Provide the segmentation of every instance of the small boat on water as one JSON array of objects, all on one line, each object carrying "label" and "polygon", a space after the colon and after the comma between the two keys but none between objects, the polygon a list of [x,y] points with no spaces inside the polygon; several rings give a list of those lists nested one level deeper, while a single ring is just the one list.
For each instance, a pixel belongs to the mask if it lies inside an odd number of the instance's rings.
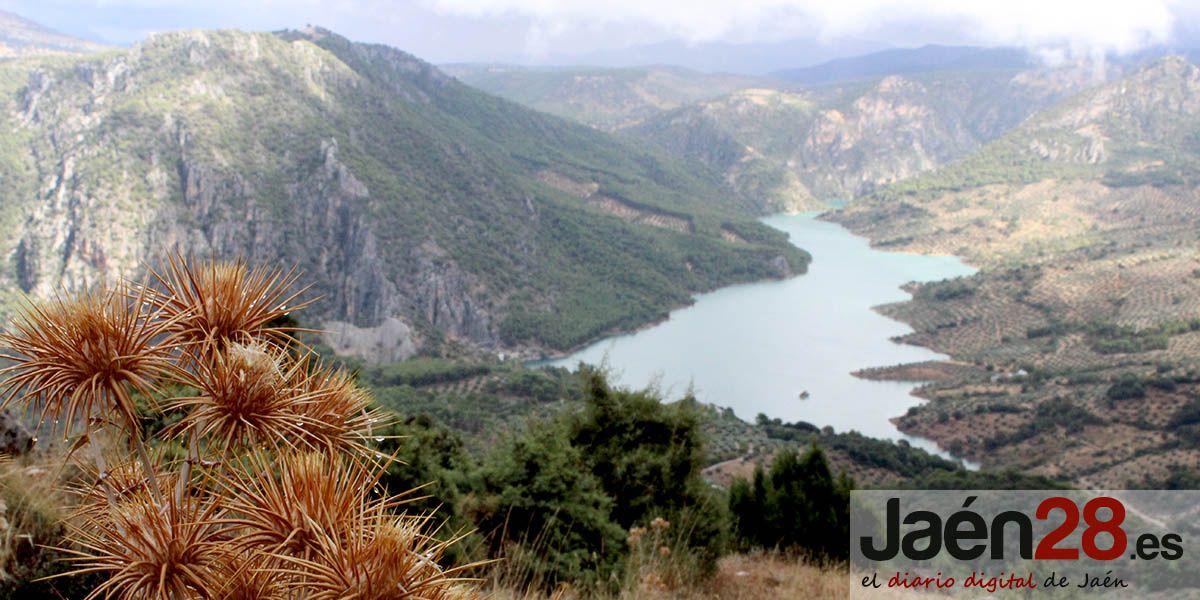
[{"label": "small boat on water", "polygon": [[810,394],[806,389],[799,394],[799,398],[803,400],[809,398]]}]

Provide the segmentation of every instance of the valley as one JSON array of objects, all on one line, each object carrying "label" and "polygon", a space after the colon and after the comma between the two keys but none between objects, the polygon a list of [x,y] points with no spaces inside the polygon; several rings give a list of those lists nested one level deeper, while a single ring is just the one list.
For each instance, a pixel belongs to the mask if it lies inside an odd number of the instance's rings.
[{"label": "valley", "polygon": [[[1200,488],[1200,66],[1157,45],[1138,53],[1051,54],[1048,48],[923,45],[765,72],[704,72],[664,65],[617,68],[430,62],[389,45],[357,42],[325,28],[187,30],[145,35],[126,47],[87,42],[0,12],[0,317],[9,322],[0,356],[15,401],[1,416],[0,519],[0,598],[83,597],[103,580],[88,571],[49,581],[73,535],[142,501],[152,521],[171,503],[206,503],[218,518],[185,522],[219,533],[220,558],[195,568],[223,580],[267,574],[293,590],[244,597],[308,599],[325,552],[367,548],[376,557],[412,557],[456,598],[479,597],[444,574],[477,575],[497,598],[792,598],[803,585],[842,590],[851,490]],[[242,268],[208,259],[296,269],[301,302],[264,292],[289,275],[256,286]],[[301,516],[260,537],[257,554],[228,543],[253,526],[251,514]],[[276,505],[260,511],[257,486],[288,474]],[[149,282],[147,295],[99,292],[120,279]],[[390,583],[358,598],[394,598]],[[145,279],[170,259],[172,277]],[[58,308],[23,313],[29,300]]]},{"label": "valley", "polygon": [[[851,63],[791,73],[802,85],[787,84],[786,73],[725,95],[660,111],[618,131],[723,171],[731,186],[760,201],[760,210],[803,210],[848,197],[849,205],[823,216],[869,238],[879,250],[960,256],[980,271],[948,282],[910,283],[913,300],[885,303],[878,312],[912,326],[913,332],[892,334],[899,343],[919,346],[950,356],[952,360],[884,367],[860,363],[854,370],[871,380],[923,381],[916,394],[929,401],[893,419],[902,432],[936,440],[942,449],[993,469],[1014,468],[1088,487],[1182,485],[1200,461],[1193,434],[1200,340],[1197,169],[1197,68],[1182,57],[1109,64],[1102,79],[1087,65],[1047,68],[1020,62],[1015,55],[932,51],[894,58],[912,71],[846,76],[859,68]],[[963,70],[928,62],[984,61]]]},{"label": "valley", "polygon": [[1200,71],[1182,58],[1167,58],[1129,77],[1083,94],[1029,121],[971,158],[874,196],[830,216],[888,249],[959,254],[982,269],[978,274],[951,282],[914,286],[914,301],[882,307],[880,311],[915,327],[901,341],[925,346],[976,366],[975,370],[956,370],[918,392],[932,401],[896,421],[902,430],[931,437],[953,452],[980,460],[985,467],[1010,467],[1066,479],[1080,486],[1116,487],[1164,485],[1195,470],[1200,454],[1192,434],[1200,329],[1197,234],[1200,215],[1191,165],[1196,156],[1184,136],[1192,135]]},{"label": "valley", "polygon": [[[638,387],[657,382],[673,397],[695,384],[696,397],[754,415],[915,442],[993,468],[1017,468],[1070,481],[1124,485],[1127,469],[1165,478],[1196,460],[1173,430],[1186,411],[1198,338],[1194,190],[1195,67],[1182,58],[1166,58],[1139,70],[1133,63],[1044,65],[1010,54],[932,47],[862,62],[754,77],[668,69],[525,69],[500,65],[449,65],[446,71],[392,48],[351,42],[326,29],[274,33],[194,32],[158,35],[128,51],[19,58],[1,65],[5,108],[3,229],[11,262],[0,273],[5,308],[23,292],[39,297],[138,272],[166,249],[296,265],[313,278],[319,298],[312,324],[332,331],[317,342],[329,356],[372,367],[415,357],[473,364],[498,352],[510,360],[578,352],[555,364],[611,360],[619,381]],[[932,257],[926,271],[912,254],[882,254],[874,268],[853,261],[858,247],[830,245],[820,222],[797,229],[784,217],[758,218],[778,211],[821,210],[849,202],[826,216],[885,251],[960,257],[981,270],[973,275]],[[766,353],[742,380],[707,364],[754,338]],[[1136,439],[1122,452],[1051,442],[1063,426],[1102,439]],[[1162,406],[1125,419],[1107,391],[1127,379],[1133,396]],[[749,290],[799,290],[751,309],[736,300]],[[846,396],[869,398],[879,422],[864,422]],[[529,110],[462,85],[456,78],[568,120]],[[437,394],[477,393],[484,381],[469,379]],[[863,286],[843,276],[878,279],[874,294],[850,301]],[[691,330],[623,356],[626,349],[666,332]],[[710,306],[726,306],[711,323],[687,324]],[[810,243],[822,248],[815,272],[808,272]],[[906,394],[913,381],[929,403],[918,405]],[[596,340],[633,331],[615,344]]]}]

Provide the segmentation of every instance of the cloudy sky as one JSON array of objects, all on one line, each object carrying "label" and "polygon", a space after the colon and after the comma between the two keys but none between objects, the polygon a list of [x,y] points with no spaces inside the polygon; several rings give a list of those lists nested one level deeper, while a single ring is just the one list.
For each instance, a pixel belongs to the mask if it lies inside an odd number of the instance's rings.
[{"label": "cloudy sky", "polygon": [[700,67],[753,69],[753,65],[721,64],[721,56],[764,62],[760,69],[801,66],[837,56],[896,46],[915,46],[927,43],[1025,46],[1083,54],[1131,52],[1153,45],[1200,46],[1200,5],[1192,0],[522,0],[41,0],[0,0],[0,7],[63,32],[117,44],[130,44],[153,32],[176,29],[228,27],[252,30],[273,30],[319,24],[356,40],[382,42],[399,47],[434,62],[489,61],[537,64],[663,62],[691,63]]}]

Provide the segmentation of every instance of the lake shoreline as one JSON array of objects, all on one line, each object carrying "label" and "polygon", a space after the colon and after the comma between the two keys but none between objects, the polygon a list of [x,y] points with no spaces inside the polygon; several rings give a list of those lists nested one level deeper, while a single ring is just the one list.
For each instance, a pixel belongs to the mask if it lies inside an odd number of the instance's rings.
[{"label": "lake shoreline", "polygon": [[528,362],[531,366],[547,365],[575,368],[579,362],[609,365],[619,385],[638,388],[657,383],[667,399],[693,388],[700,402],[731,409],[743,420],[752,422],[759,413],[791,422],[804,422],[841,431],[855,431],[878,439],[903,440],[944,457],[947,453],[931,441],[901,432],[889,419],[926,400],[913,394],[914,384],[857,377],[855,373],[885,365],[940,361],[949,358],[919,346],[897,343],[892,339],[911,332],[912,327],[880,313],[876,307],[912,299],[904,285],[912,281],[933,281],[974,272],[956,259],[885,252],[870,248],[868,241],[838,224],[819,219],[823,212],[765,217],[762,222],[788,234],[790,242],[813,256],[804,276],[738,284],[695,295],[690,305],[673,310],[662,320],[595,341],[575,351]]}]

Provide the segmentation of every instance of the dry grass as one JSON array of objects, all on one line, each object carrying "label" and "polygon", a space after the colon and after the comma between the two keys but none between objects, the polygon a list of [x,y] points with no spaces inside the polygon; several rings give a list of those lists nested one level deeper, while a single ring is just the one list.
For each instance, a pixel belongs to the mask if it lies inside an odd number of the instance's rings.
[{"label": "dry grass", "polygon": [[[852,580],[845,566],[814,564],[802,558],[772,553],[730,555],[720,560],[716,574],[709,578],[697,578],[684,585],[664,585],[663,578],[652,573],[645,574],[639,581],[627,583],[622,590],[613,596],[614,600],[841,600],[849,598]],[[568,587],[564,587],[549,595],[504,588],[492,588],[488,597],[495,600],[573,600],[580,597]],[[931,597],[908,592],[888,594],[884,591],[872,592],[872,597],[912,600]]]},{"label": "dry grass", "polygon": [[709,581],[672,592],[656,587],[654,579],[645,583],[632,593],[625,596],[629,600],[647,598],[677,598],[681,600],[759,600],[807,598],[816,599],[848,598],[849,589],[849,574],[842,567],[808,563],[802,559],[774,554],[741,555],[726,556],[721,560],[716,575]]},{"label": "dry grass", "polygon": [[58,538],[58,524],[66,515],[66,496],[56,484],[54,476],[42,462],[33,459],[11,460],[0,455],[0,582],[15,577],[21,577],[21,557],[30,555],[36,551],[36,546]]}]

